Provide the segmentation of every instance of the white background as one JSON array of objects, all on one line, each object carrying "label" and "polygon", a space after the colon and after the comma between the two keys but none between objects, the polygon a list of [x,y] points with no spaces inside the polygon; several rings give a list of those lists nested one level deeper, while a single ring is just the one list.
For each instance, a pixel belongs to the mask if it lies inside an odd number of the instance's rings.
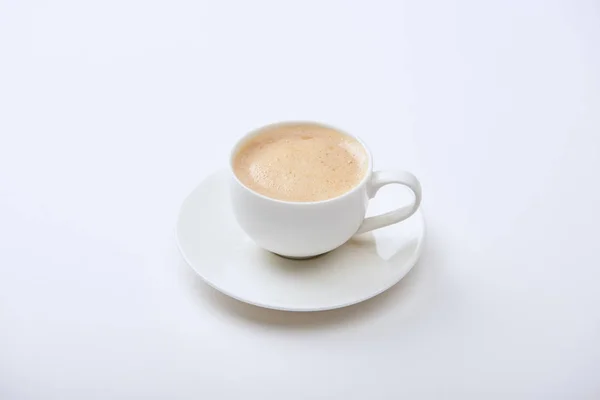
[{"label": "white background", "polygon": [[[600,177],[600,3],[593,1],[213,1],[30,1],[0,0],[0,399],[506,399],[600,399]],[[334,124],[363,137],[374,152],[376,168],[400,167],[413,171],[422,180],[428,236],[422,260],[400,284],[378,298],[347,309],[313,314],[293,314],[263,310],[231,300],[204,285],[182,261],[175,246],[174,225],[181,201],[205,176],[224,165],[230,147],[241,134],[266,123],[287,119],[312,119]]]}]

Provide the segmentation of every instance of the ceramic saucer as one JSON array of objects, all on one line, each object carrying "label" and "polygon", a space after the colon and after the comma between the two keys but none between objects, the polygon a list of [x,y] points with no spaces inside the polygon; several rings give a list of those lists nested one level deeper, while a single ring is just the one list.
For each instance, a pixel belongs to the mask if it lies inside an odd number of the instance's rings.
[{"label": "ceramic saucer", "polygon": [[[222,171],[209,176],[190,194],[181,207],[176,229],[179,248],[186,262],[211,286],[229,296],[241,301],[266,308],[293,311],[318,311],[338,308],[364,301],[381,293],[400,281],[410,270],[419,258],[422,248],[425,230],[424,219],[420,211],[401,223],[355,237],[341,247],[327,254],[308,260],[291,260],[270,253],[256,246],[239,227],[232,214],[229,199],[229,171]],[[369,208],[369,214],[383,211]]]}]

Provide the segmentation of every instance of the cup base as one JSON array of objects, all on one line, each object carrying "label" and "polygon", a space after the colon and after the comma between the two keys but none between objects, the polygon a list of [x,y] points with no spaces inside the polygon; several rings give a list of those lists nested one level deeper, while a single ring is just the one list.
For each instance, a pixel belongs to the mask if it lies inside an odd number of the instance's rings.
[{"label": "cup base", "polygon": [[322,253],[317,255],[304,257],[299,257],[287,256],[272,252],[272,254],[286,259],[297,260],[307,260],[316,258],[326,254],[330,252],[328,252]]}]

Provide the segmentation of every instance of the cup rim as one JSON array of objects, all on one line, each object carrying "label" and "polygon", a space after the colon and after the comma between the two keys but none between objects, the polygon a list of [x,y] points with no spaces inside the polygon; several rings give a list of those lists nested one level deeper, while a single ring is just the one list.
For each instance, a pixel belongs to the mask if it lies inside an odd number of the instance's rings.
[{"label": "cup rim", "polygon": [[[300,206],[305,205],[311,205],[322,204],[337,201],[355,192],[364,186],[372,174],[372,155],[370,150],[363,140],[358,136],[349,133],[341,129],[331,125],[315,121],[307,120],[286,120],[268,124],[252,130],[245,134],[235,142],[230,153],[229,160],[229,167],[230,173],[234,180],[242,187],[258,197],[277,203]],[[368,160],[367,170],[364,176],[360,182],[350,190],[335,197],[323,200],[306,202],[296,201],[289,201],[272,198],[261,194],[250,188],[240,181],[236,175],[233,168],[233,160],[239,149],[244,142],[257,135],[268,128],[291,125],[297,124],[311,124],[335,130],[356,140],[361,144],[367,156]]]}]

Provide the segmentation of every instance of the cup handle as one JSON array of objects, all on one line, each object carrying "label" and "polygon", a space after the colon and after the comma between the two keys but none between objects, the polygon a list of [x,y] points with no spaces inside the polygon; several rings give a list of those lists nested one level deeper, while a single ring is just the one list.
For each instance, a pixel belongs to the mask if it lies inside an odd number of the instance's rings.
[{"label": "cup handle", "polygon": [[422,196],[420,183],[414,175],[405,171],[377,171],[373,173],[370,181],[367,185],[367,192],[369,199],[373,198],[381,187],[390,184],[399,184],[404,185],[411,189],[414,194],[415,199],[411,205],[402,207],[392,211],[376,216],[366,218],[359,228],[356,234],[360,234],[400,222],[408,218],[416,212],[421,202]]}]

